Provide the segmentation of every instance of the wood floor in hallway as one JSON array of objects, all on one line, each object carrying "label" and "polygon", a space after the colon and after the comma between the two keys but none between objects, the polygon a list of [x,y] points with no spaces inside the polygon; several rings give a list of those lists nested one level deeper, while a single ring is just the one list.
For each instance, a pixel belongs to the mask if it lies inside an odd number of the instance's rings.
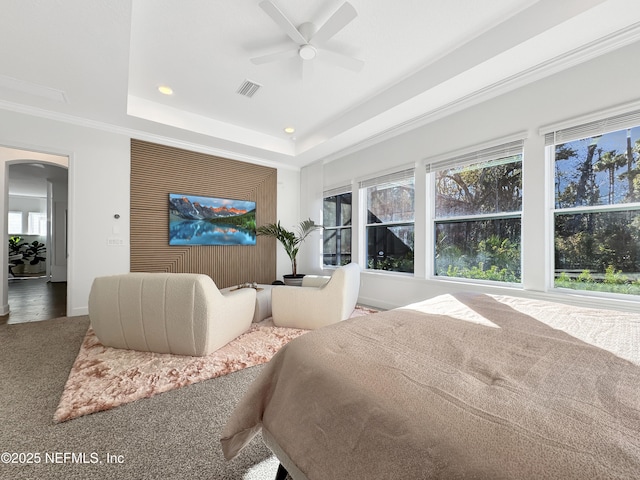
[{"label": "wood floor in hallway", "polygon": [[29,322],[51,319],[66,315],[67,287],[67,282],[48,282],[48,278],[21,278],[17,279],[10,279],[8,283],[8,301],[11,313],[0,317],[0,324],[11,324]]}]

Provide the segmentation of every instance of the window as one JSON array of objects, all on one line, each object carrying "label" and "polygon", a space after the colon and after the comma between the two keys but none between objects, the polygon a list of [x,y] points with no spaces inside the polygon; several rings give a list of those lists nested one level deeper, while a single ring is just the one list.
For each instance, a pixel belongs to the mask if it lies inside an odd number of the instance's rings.
[{"label": "window", "polygon": [[19,235],[23,234],[22,215],[22,211],[8,211],[8,235]]},{"label": "window", "polygon": [[435,242],[434,275],[441,276],[509,282],[521,282],[521,256],[520,252],[522,195],[522,157],[523,141],[520,140],[440,161],[429,165],[428,169],[432,174],[434,189],[434,236]]},{"label": "window", "polygon": [[38,212],[28,212],[28,229],[27,234],[31,235],[35,235],[46,236],[47,232],[47,218],[46,213]]},{"label": "window", "polygon": [[323,202],[323,264],[327,266],[337,266],[344,265],[351,262],[352,216],[352,192],[344,192],[345,189],[337,189],[333,191],[325,192]]},{"label": "window", "polygon": [[[637,295],[640,291],[640,172],[638,165],[640,148],[640,112],[634,112],[601,121],[551,133],[546,136],[553,162],[554,178],[554,204],[553,219],[554,241],[554,287]],[[626,123],[625,129],[619,127]]]},{"label": "window", "polygon": [[396,173],[368,180],[360,183],[360,188],[364,193],[366,209],[366,235],[367,269],[414,273],[414,170],[410,169]]}]

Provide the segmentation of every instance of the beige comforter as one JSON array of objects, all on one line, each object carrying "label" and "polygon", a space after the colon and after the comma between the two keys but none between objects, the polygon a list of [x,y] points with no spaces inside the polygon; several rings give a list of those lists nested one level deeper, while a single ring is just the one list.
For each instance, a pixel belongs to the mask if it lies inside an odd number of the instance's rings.
[{"label": "beige comforter", "polygon": [[[640,479],[640,366],[560,330],[564,313],[577,330],[584,328],[579,309],[527,301],[523,305],[509,297],[500,298],[486,295],[456,295],[448,300],[356,318],[305,334],[287,345],[271,361],[236,408],[223,431],[222,445],[225,456],[232,459],[264,426],[288,456],[310,480],[353,479],[581,479]],[[613,324],[636,338],[640,331],[639,316],[620,314]],[[584,310],[586,323],[597,321],[598,312]],[[601,321],[609,326],[614,315],[602,312]],[[640,348],[637,340],[628,353],[634,356]],[[532,315],[553,317],[546,324]],[[595,335],[606,344],[609,335]],[[614,343],[626,344],[628,339],[616,339]]]}]

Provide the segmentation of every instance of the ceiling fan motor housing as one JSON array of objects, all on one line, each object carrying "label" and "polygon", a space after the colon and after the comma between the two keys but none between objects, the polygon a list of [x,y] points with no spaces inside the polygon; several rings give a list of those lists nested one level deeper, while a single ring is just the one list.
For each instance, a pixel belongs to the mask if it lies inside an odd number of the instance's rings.
[{"label": "ceiling fan motor housing", "polygon": [[316,57],[317,52],[316,48],[309,44],[304,45],[300,46],[298,53],[300,57],[304,60],[311,60]]},{"label": "ceiling fan motor housing", "polygon": [[316,25],[311,22],[305,22],[298,27],[298,30],[303,37],[309,42],[312,37],[316,34],[317,30]]}]

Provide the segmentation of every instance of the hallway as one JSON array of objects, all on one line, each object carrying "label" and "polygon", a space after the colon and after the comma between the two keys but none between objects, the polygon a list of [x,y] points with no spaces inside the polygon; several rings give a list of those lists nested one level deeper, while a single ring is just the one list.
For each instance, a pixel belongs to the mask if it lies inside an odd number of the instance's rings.
[{"label": "hallway", "polygon": [[0,324],[12,324],[45,320],[60,317],[66,315],[66,302],[67,282],[50,283],[47,278],[21,278],[8,281],[8,302],[10,306],[10,313],[0,317]]}]

